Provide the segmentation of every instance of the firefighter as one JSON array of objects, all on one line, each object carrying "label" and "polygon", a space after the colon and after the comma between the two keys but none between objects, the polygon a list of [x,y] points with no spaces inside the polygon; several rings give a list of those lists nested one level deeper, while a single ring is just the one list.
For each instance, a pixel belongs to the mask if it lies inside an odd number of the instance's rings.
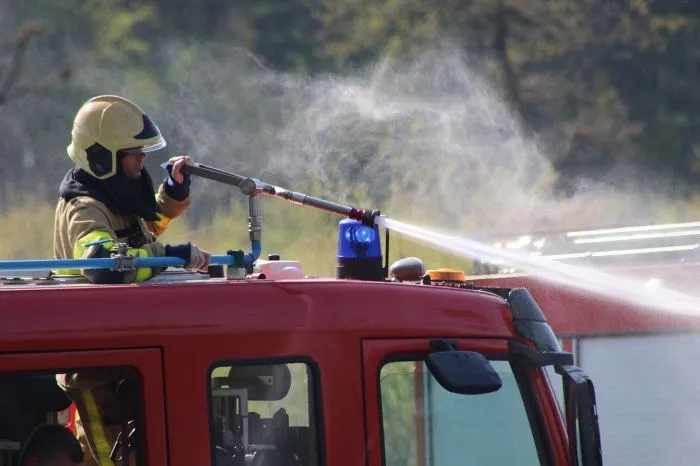
[{"label": "firefighter", "polygon": [[[75,427],[76,435],[85,453],[84,466],[109,466],[121,463],[122,450],[119,446],[115,449],[117,441],[122,439],[127,440],[128,436],[123,433],[124,425],[131,425],[137,421],[135,407],[137,392],[134,388],[136,383],[136,377],[128,372],[110,368],[103,368],[59,374],[56,377],[59,385],[73,400],[76,406]],[[137,466],[135,450],[131,450],[128,455],[130,465]],[[130,389],[123,389],[125,382]],[[135,434],[143,436],[143,431]]]},{"label": "firefighter", "polygon": [[[141,257],[156,256],[173,256],[185,259],[187,268],[205,271],[210,259],[209,253],[190,243],[175,245],[163,244],[157,240],[173,220],[187,210],[190,204],[189,193],[190,180],[180,169],[191,160],[188,156],[180,156],[169,159],[168,176],[155,192],[151,178],[143,166],[146,154],[165,147],[166,143],[157,126],[134,102],[120,96],[102,95],[88,100],[78,111],[73,122],[71,143],[67,148],[67,153],[76,166],[67,172],[60,185],[54,225],[54,254],[57,259],[107,257],[118,251],[118,243],[127,244],[129,255]],[[110,454],[119,434],[127,423],[134,420],[134,413],[122,405],[123,398],[117,392],[117,387],[124,378],[116,371],[111,369],[98,373],[77,372],[57,375],[58,382],[75,403],[77,409],[76,434],[87,453],[84,464],[108,466],[115,463]],[[146,281],[161,272],[156,268],[140,268],[134,271],[100,270],[59,270],[60,274],[82,274],[94,283],[126,283]]]},{"label": "firefighter", "polygon": [[[182,166],[192,160],[186,156],[171,157],[167,166],[168,176],[155,193],[151,177],[143,166],[146,154],[165,147],[166,143],[154,121],[133,102],[123,97],[112,95],[101,95],[88,100],[78,111],[73,122],[71,143],[67,148],[67,153],[76,166],[67,172],[60,185],[54,225],[54,254],[56,259],[108,257],[117,251],[117,242],[128,245],[128,253],[137,257],[164,256],[180,257],[187,261],[187,268],[206,271],[211,255],[192,244],[166,245],[156,240],[167,228],[171,221],[186,211],[190,204],[189,192],[190,180],[188,175],[181,172]],[[94,283],[128,283],[148,280],[160,272],[158,268],[141,268],[132,271],[90,270],[59,270],[59,274],[82,274]]]}]

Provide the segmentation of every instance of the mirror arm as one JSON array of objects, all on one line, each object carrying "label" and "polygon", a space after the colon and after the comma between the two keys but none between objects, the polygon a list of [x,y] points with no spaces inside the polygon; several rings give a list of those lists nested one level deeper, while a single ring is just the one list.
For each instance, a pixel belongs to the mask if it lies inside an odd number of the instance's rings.
[{"label": "mirror arm", "polygon": [[511,340],[508,342],[509,354],[509,359],[515,363],[523,365],[530,368],[536,368],[548,366],[554,366],[559,373],[560,367],[573,365],[574,359],[572,353],[557,351],[535,351],[526,344]]},{"label": "mirror arm", "polygon": [[448,339],[440,339],[438,340],[431,340],[430,345],[430,352],[455,351],[457,348],[457,344],[456,340]]}]

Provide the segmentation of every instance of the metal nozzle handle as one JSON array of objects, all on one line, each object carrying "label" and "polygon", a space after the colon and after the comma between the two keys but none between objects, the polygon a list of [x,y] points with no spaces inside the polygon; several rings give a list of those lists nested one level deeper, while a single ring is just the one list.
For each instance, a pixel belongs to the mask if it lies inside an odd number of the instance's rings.
[{"label": "metal nozzle handle", "polygon": [[181,172],[202,177],[234,186],[239,187],[243,181],[247,179],[247,177],[242,176],[197,163],[192,164],[186,164],[182,167]]}]

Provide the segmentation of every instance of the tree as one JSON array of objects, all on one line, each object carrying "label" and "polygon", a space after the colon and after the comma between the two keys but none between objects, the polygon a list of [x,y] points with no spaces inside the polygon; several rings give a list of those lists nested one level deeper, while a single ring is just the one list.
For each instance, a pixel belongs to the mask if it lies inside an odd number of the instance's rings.
[{"label": "tree", "polygon": [[354,66],[382,55],[409,57],[423,53],[436,43],[450,43],[484,60],[503,96],[528,129],[537,134],[556,155],[552,159],[564,180],[581,176],[598,176],[616,165],[641,166],[653,170],[664,169],[681,181],[700,181],[699,120],[693,114],[699,95],[695,89],[698,76],[698,13],[681,0],[665,2],[649,0],[488,0],[380,1],[306,0],[322,6],[315,11],[324,26],[320,36],[328,43],[326,51],[341,66]]}]

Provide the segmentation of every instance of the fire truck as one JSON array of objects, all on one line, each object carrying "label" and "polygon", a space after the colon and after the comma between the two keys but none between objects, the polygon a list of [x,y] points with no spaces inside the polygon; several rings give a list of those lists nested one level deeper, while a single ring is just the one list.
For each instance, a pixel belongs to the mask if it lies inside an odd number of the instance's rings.
[{"label": "fire truck", "polygon": [[[665,310],[603,294],[594,289],[588,290],[572,286],[562,286],[516,269],[509,264],[492,262],[476,264],[477,275],[468,277],[468,282],[477,287],[526,288],[544,310],[562,348],[574,355],[575,363],[597,381],[604,461],[619,465],[695,464],[700,453],[700,395],[696,373],[691,362],[700,358],[700,297],[696,316],[691,312],[675,312],[672,306]],[[700,296],[697,283],[700,270],[699,244],[700,222],[645,225],[621,225],[587,230],[544,232],[490,238],[489,243],[495,246],[553,259],[563,263],[586,267],[592,274],[601,271],[611,276],[635,281],[638,293],[664,287],[696,297]]]},{"label": "fire truck", "polygon": [[[88,259],[0,261],[0,449],[2,466],[22,466],[37,429],[48,423],[64,424],[80,439],[87,464],[153,466],[308,466],[341,465],[345,466],[578,465],[602,465],[596,396],[592,381],[562,347],[534,296],[524,287],[473,286],[459,270],[427,269],[418,257],[389,260],[389,229],[381,233],[382,213],[330,202],[195,163],[187,169],[192,173],[238,186],[249,198],[251,251],[232,250],[213,257],[207,274],[183,270],[184,260],[168,257],[129,257],[122,248],[110,258]],[[300,262],[271,254],[262,260],[261,194],[343,215],[337,230],[336,277],[308,276]],[[97,284],[78,276],[61,276],[56,270],[108,268],[121,271],[141,267],[165,268],[151,280],[135,284]]]}]

